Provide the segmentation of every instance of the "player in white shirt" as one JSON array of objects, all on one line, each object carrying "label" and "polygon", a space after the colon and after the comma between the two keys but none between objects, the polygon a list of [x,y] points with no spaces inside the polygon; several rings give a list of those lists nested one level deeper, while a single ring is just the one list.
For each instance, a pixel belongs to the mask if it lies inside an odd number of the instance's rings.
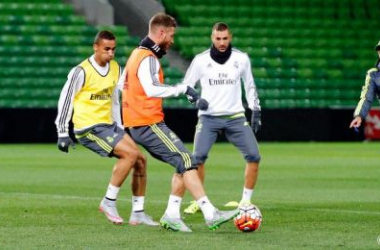
[{"label": "player in white shirt", "polygon": [[[198,114],[199,118],[194,141],[194,154],[198,167],[198,173],[203,183],[205,176],[205,162],[212,146],[215,142],[219,133],[223,132],[228,140],[240,150],[246,161],[244,188],[240,205],[247,204],[251,204],[251,200],[258,175],[260,156],[256,139],[253,130],[256,134],[261,126],[261,109],[256,88],[252,74],[250,60],[247,54],[231,46],[232,35],[226,23],[217,23],[213,26],[211,38],[213,43],[211,48],[197,55],[193,60],[185,76],[183,82],[193,88],[199,81],[201,88],[201,97],[209,103],[208,110],[199,110]],[[246,98],[249,107],[252,111],[251,124],[250,128],[245,116],[245,109],[242,101],[241,80],[243,80]],[[197,203],[193,202],[190,206],[184,210],[185,213],[192,214],[200,210]]]}]

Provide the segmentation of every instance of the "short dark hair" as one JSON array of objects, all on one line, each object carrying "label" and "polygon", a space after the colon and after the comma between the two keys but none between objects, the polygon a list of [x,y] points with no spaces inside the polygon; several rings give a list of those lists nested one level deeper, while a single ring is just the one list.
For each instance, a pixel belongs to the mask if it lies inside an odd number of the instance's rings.
[{"label": "short dark hair", "polygon": [[116,39],[115,35],[110,31],[104,30],[103,31],[99,31],[96,35],[94,39],[94,44],[98,44],[101,39],[111,40],[115,40]]},{"label": "short dark hair", "polygon": [[214,31],[222,31],[229,30],[229,28],[227,24],[222,22],[218,22],[214,24],[212,30],[212,31],[216,30]]},{"label": "short dark hair", "polygon": [[171,27],[176,28],[177,26],[177,24],[174,18],[171,16],[167,14],[163,13],[158,13],[151,18],[149,22],[149,29],[153,28],[151,27],[162,26],[169,28]]}]

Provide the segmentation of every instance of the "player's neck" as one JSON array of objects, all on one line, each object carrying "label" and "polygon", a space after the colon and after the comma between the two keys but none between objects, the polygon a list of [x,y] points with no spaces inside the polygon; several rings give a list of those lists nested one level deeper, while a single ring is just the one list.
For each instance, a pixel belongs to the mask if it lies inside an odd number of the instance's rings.
[{"label": "player's neck", "polygon": [[160,58],[167,53],[153,40],[148,36],[141,41],[140,46],[147,48],[153,52],[158,58]]},{"label": "player's neck", "polygon": [[226,51],[223,52],[219,51],[213,44],[210,50],[210,55],[212,59],[216,62],[220,64],[224,64],[229,58],[231,54],[232,50],[231,47],[231,43],[226,50]]}]

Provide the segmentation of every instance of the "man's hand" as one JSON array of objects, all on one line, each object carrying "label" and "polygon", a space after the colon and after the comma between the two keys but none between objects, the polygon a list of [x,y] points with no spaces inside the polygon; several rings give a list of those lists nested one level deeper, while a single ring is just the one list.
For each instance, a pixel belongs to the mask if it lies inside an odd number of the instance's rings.
[{"label": "man's hand", "polygon": [[204,111],[208,109],[209,104],[205,99],[201,98],[197,101],[196,102],[196,106],[199,110],[203,110]]},{"label": "man's hand", "polygon": [[356,116],[352,121],[353,122],[351,122],[349,127],[352,128],[354,128],[357,133],[359,127],[361,126],[362,122],[362,118],[360,116]]},{"label": "man's hand", "polygon": [[186,94],[189,101],[189,102],[193,104],[197,102],[199,98],[199,94],[196,90],[189,86],[187,86],[187,89],[185,93]]},{"label": "man's hand", "polygon": [[66,137],[62,137],[58,138],[58,143],[57,141],[58,149],[64,152],[68,153],[70,144],[75,150],[75,145],[71,138],[68,136]]},{"label": "man's hand", "polygon": [[260,129],[262,124],[261,123],[261,111],[259,110],[254,110],[252,111],[251,120],[251,126],[253,130],[254,133],[256,134]]}]

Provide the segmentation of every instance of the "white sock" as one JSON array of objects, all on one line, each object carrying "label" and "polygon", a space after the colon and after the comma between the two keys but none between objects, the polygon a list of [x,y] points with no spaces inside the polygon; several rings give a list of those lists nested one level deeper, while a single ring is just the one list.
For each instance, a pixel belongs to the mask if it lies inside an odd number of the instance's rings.
[{"label": "white sock", "polygon": [[242,196],[242,200],[245,201],[251,201],[252,196],[254,191],[253,189],[248,189],[244,187]]},{"label": "white sock", "polygon": [[132,211],[135,212],[140,212],[144,211],[144,203],[145,197],[143,196],[132,196]]},{"label": "white sock", "polygon": [[180,208],[182,200],[182,197],[174,196],[176,195],[170,195],[169,198],[168,204],[167,208],[165,212],[169,217],[174,218],[180,218]]},{"label": "white sock", "polygon": [[213,218],[214,211],[216,210],[216,209],[209,200],[207,196],[205,196],[196,201],[198,204],[203,213],[205,219],[208,220]]},{"label": "white sock", "polygon": [[120,189],[120,187],[113,186],[112,184],[109,184],[106,194],[106,196],[105,197],[111,200],[116,200]]}]

